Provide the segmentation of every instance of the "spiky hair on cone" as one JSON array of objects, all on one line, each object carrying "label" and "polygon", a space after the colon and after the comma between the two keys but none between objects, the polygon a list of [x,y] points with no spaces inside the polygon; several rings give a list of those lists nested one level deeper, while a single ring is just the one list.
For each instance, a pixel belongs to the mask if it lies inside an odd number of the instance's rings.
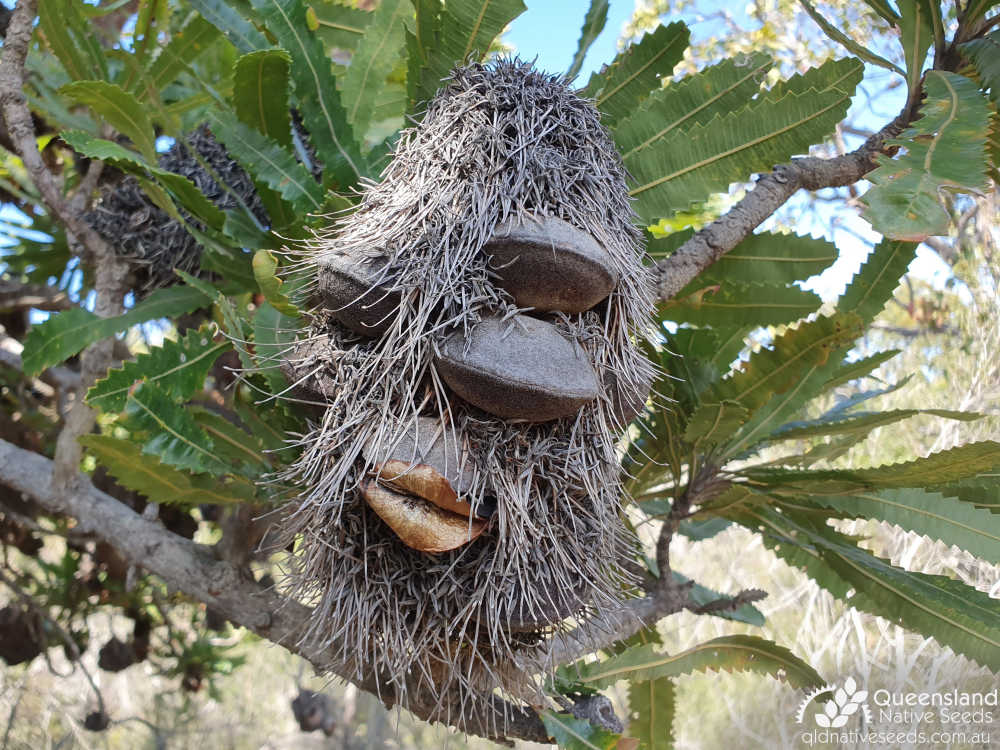
[{"label": "spiky hair on cone", "polygon": [[[104,187],[100,203],[84,216],[85,220],[119,252],[131,261],[138,291],[145,294],[155,289],[177,283],[176,268],[199,276],[202,251],[199,241],[179,222],[153,203],[146,195],[134,177],[126,176],[116,184]],[[267,216],[251,178],[236,162],[205,125],[201,125],[170,146],[157,160],[161,169],[187,177],[210,201],[223,210],[238,207],[240,200],[262,221],[267,222]],[[181,213],[199,229],[206,229],[181,209]]]},{"label": "spiky hair on cone", "polygon": [[[422,123],[403,132],[379,183],[365,183],[359,206],[296,251],[295,271],[313,280],[311,324],[283,359],[291,393],[323,404],[323,413],[300,440],[301,456],[283,478],[300,491],[284,524],[282,544],[298,540],[289,575],[297,595],[315,606],[302,638],[311,645],[334,648],[339,664],[363,679],[375,674],[406,706],[408,690],[428,691],[442,700],[442,720],[453,721],[476,710],[474,693],[498,686],[522,696],[527,678],[515,666],[522,655],[544,663],[551,635],[564,620],[619,606],[634,583],[625,569],[636,543],[622,521],[623,499],[616,448],[629,404],[643,405],[654,373],[636,342],[650,334],[654,281],[645,266],[618,154],[592,103],[579,97],[561,76],[547,75],[516,59],[459,67],[429,104]],[[490,248],[498,233],[552,225],[607,250],[605,299],[580,313],[526,311],[504,287]],[[503,418],[467,402],[444,382],[445,363],[471,353],[477,332],[493,330],[497,347],[527,341],[526,360],[504,363],[527,374],[568,362],[567,382],[589,367],[595,372],[594,397],[558,419]],[[403,502],[402,519],[392,527],[377,513],[384,481],[394,487],[385,459],[393,456],[412,468],[421,461],[415,446],[436,441],[451,483],[468,507],[466,544],[442,553],[418,551],[423,538],[409,537],[412,505]],[[353,282],[340,271],[350,267],[364,305],[331,302]],[[527,394],[547,404],[564,396],[533,392]],[[549,338],[532,350],[536,327]],[[540,279],[558,288],[560,278]]]}]

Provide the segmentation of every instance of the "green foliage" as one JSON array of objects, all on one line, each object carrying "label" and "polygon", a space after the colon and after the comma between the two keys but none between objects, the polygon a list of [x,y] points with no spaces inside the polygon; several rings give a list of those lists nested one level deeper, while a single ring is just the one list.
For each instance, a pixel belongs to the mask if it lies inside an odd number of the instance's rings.
[{"label": "green foliage", "polygon": [[282,49],[269,49],[252,52],[242,56],[238,59],[234,69],[232,99],[235,112],[241,122],[286,148],[292,144],[290,113],[288,104],[290,55]]},{"label": "green foliage", "polygon": [[219,36],[218,29],[198,14],[192,13],[187,20],[177,31],[149,64],[146,71],[145,83],[149,90],[158,94],[165,87],[173,82],[181,72],[189,69],[190,63],[199,57]]},{"label": "green foliage", "polygon": [[769,57],[759,53],[736,59],[729,59],[653,91],[634,113],[617,123],[614,129],[614,137],[624,159],[634,157],[668,137],[677,128],[704,125],[717,116],[727,114],[745,105],[760,89],[761,82],[773,64]]},{"label": "green foliage", "polygon": [[244,479],[236,477],[222,481],[217,477],[201,474],[192,474],[176,469],[153,456],[143,453],[133,441],[104,435],[84,435],[79,440],[100,461],[122,486],[140,493],[153,502],[194,507],[202,504],[221,505],[253,500],[254,486]]},{"label": "green foliage", "polygon": [[990,98],[994,104],[1000,103],[1000,31],[995,31],[985,37],[967,42],[960,46],[963,55],[969,59],[975,67],[980,77],[983,89],[990,89]]},{"label": "green foliage", "polygon": [[607,22],[609,6],[608,0],[591,0],[590,4],[581,29],[581,33],[576,52],[566,75],[567,78],[572,79],[576,77],[590,47],[603,30]]},{"label": "green foliage", "polygon": [[765,674],[785,681],[797,688],[808,690],[823,685],[824,681],[810,666],[787,649],[771,641],[756,636],[734,635],[716,638],[676,654],[662,653],[655,644],[636,645],[603,661],[572,665],[561,670],[563,677],[589,687],[608,688],[620,680],[643,682],[708,670],[749,671]]},{"label": "green foliage", "polygon": [[661,85],[661,80],[669,76],[687,48],[690,32],[683,23],[674,23],[667,26],[662,26],[642,38],[639,42],[628,47],[604,70],[592,75],[584,91],[585,95],[594,97],[597,107],[601,110],[603,122],[610,127],[629,114],[657,88]]},{"label": "green foliage", "polygon": [[46,43],[57,57],[65,70],[74,81],[95,80],[107,80],[108,76],[107,62],[102,48],[82,14],[78,3],[73,0],[40,0],[38,7],[40,19],[40,27],[45,36]]},{"label": "green foliage", "polygon": [[147,161],[156,162],[153,126],[146,111],[135,97],[115,84],[99,81],[78,81],[62,88],[60,92],[76,103],[88,106],[120,133],[130,138],[133,144]]},{"label": "green foliage", "polygon": [[900,15],[897,23],[900,30],[900,39],[906,64],[906,77],[909,91],[914,92],[919,88],[924,64],[929,50],[934,40],[934,30],[927,0],[898,0]]},{"label": "green foliage", "polygon": [[137,382],[143,381],[155,383],[165,392],[177,401],[185,401],[203,389],[205,379],[219,355],[231,348],[229,341],[215,341],[207,325],[195,330],[189,331],[184,338],[174,341],[168,340],[132,361],[125,362],[121,368],[110,370],[106,376],[95,383],[87,393],[87,403],[106,412],[117,412],[124,409],[129,392]]},{"label": "green foliage", "polygon": [[974,83],[964,76],[938,71],[929,71],[926,78],[927,97],[922,107],[923,117],[891,144],[905,147],[905,154],[895,159],[880,158],[880,166],[868,176],[874,186],[862,197],[867,207],[866,216],[875,229],[892,238],[919,242],[931,235],[947,234],[951,218],[941,204],[942,191],[980,192],[986,189],[985,152],[990,110]]},{"label": "green foliage", "polygon": [[205,297],[199,290],[187,287],[172,287],[154,292],[144,301],[120,316],[109,318],[101,318],[81,308],[73,308],[50,318],[43,323],[32,328],[25,342],[24,367],[26,374],[34,375],[78,353],[91,343],[112,336],[133,326],[151,320],[174,317],[191,311],[208,303]]},{"label": "green foliage", "polygon": [[212,439],[199,426],[189,411],[178,408],[168,393],[154,383],[145,382],[133,389],[128,395],[125,408],[125,426],[146,438],[142,450],[145,455],[158,456],[162,462],[174,467],[194,472],[203,472],[220,475],[226,473],[227,467],[216,453]]},{"label": "green foliage", "polygon": [[219,31],[223,33],[239,52],[243,54],[266,48],[269,44],[265,36],[252,24],[241,16],[239,12],[225,0],[190,0],[191,5],[199,12],[201,16],[214,25]]},{"label": "green foliage", "polygon": [[595,727],[585,719],[578,719],[567,713],[556,713],[552,711],[543,711],[539,714],[551,738],[564,750],[611,750],[617,746],[620,736],[599,727]]},{"label": "green foliage", "polygon": [[305,7],[300,0],[252,0],[253,8],[279,43],[292,56],[291,72],[300,110],[320,159],[324,164],[326,179],[342,188],[351,187],[367,169],[354,133],[349,125],[329,62],[320,41],[308,32]]},{"label": "green foliage", "polygon": [[[827,137],[846,112],[863,68],[858,61],[845,60],[830,62],[790,82],[786,93],[775,101],[762,97],[727,115],[719,115],[706,124],[680,128],[624,161],[637,183],[630,192],[636,199],[636,211],[647,224],[682,210],[714,193],[726,190],[730,183],[745,180],[754,172],[765,171]],[[801,86],[806,89],[800,93],[796,89]]]},{"label": "green foliage", "polygon": [[284,283],[276,274],[278,266],[277,261],[273,254],[263,249],[255,253],[252,264],[255,277],[262,293],[270,305],[286,316],[297,317],[301,314],[282,290]]},{"label": "green foliage", "polygon": [[631,682],[628,691],[628,706],[635,717],[629,724],[629,733],[640,741],[641,747],[647,750],[672,750],[674,746],[673,726],[676,707],[676,692],[673,678],[664,677],[654,680]]},{"label": "green foliage", "polygon": [[[777,325],[801,319],[818,310],[823,301],[815,293],[790,285],[785,286],[771,283],[741,283],[731,280],[726,282],[696,289],[687,288],[679,293],[677,297],[662,306],[663,316],[677,323],[688,323],[696,325],[718,325],[731,321],[735,315],[740,315],[743,322],[749,325]],[[701,286],[703,282],[699,276],[690,286]]]},{"label": "green foliage", "polygon": [[405,41],[405,33],[412,14],[412,7],[409,0],[383,0],[376,8],[367,30],[355,47],[351,63],[343,77],[341,85],[342,97],[348,120],[359,135],[366,133],[371,125],[378,96],[385,90],[388,76],[394,68],[402,53]]},{"label": "green foliage", "polygon": [[353,50],[365,33],[373,15],[370,11],[352,7],[328,0],[311,4],[307,9],[306,20],[309,29],[317,34],[326,47],[347,50]]},{"label": "green foliage", "polygon": [[762,232],[751,235],[698,276],[698,284],[724,284],[729,281],[744,283],[788,284],[809,278],[820,273],[830,266],[838,257],[837,249],[833,244],[816,238],[768,232]]},{"label": "green foliage", "polygon": [[274,140],[241,122],[229,112],[210,112],[208,116],[213,132],[242,166],[300,210],[320,210],[323,200],[323,190],[304,166],[296,159],[295,155]]}]

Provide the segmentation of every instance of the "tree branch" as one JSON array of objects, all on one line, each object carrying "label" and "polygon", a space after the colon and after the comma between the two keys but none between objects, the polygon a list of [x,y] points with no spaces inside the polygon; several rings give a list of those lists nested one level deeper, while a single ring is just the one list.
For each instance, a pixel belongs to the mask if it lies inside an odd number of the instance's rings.
[{"label": "tree branch", "polygon": [[[315,667],[326,670],[333,661],[337,643],[325,649],[312,649],[301,642],[303,625],[309,620],[310,608],[285,597],[245,576],[233,564],[214,558],[211,549],[169,532],[159,522],[147,519],[93,486],[83,474],[75,475],[68,492],[54,486],[53,461],[0,439],[0,474],[5,485],[26,495],[50,513],[66,515],[77,520],[76,530],[90,533],[114,546],[124,557],[163,579],[169,586],[220,611],[228,619],[309,660]],[[470,712],[458,728],[467,733],[499,740],[511,737],[546,743],[549,735],[533,710],[505,702],[494,696],[485,696],[476,711]],[[426,695],[411,690],[406,707],[422,720],[433,721],[455,720],[457,713]],[[354,674],[344,672],[342,678],[375,695],[390,707],[397,701],[386,682],[373,674],[360,681]]]},{"label": "tree branch", "polygon": [[99,257],[108,248],[103,239],[67,204],[54,177],[44,163],[38,149],[35,130],[24,92],[25,61],[33,32],[38,0],[19,0],[11,16],[0,57],[0,106],[10,139],[22,160],[25,168],[42,197],[46,207],[67,230],[71,248],[82,243],[83,251]]},{"label": "tree branch", "polygon": [[769,173],[760,177],[753,190],[723,215],[696,233],[668,257],[657,264],[658,298],[663,301],[671,299],[701,272],[732,249],[801,189],[813,191],[831,187],[841,187],[855,183],[876,167],[875,156],[887,150],[886,141],[897,136],[912,120],[916,109],[915,102],[910,101],[902,113],[853,152],[830,159],[807,157],[777,166]]}]

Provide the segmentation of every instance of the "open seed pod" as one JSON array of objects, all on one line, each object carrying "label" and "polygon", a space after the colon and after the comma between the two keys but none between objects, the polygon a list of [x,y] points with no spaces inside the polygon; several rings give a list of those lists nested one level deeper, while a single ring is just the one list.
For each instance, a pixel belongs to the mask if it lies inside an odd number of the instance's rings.
[{"label": "open seed pod", "polygon": [[[321,391],[327,407],[300,443],[301,455],[281,479],[299,489],[277,545],[297,540],[291,590],[314,606],[302,643],[324,647],[340,671],[380,675],[404,707],[412,690],[428,691],[453,712],[475,712],[477,697],[500,687],[522,695],[539,687],[519,666],[524,658],[545,660],[552,633],[595,612],[615,610],[635,579],[628,564],[636,543],[622,519],[623,499],[617,448],[621,405],[644,399],[654,372],[636,342],[652,337],[653,277],[643,264],[620,160],[593,104],[574,93],[565,82],[512,59],[460,67],[430,103],[420,124],[402,133],[379,183],[366,185],[357,209],[304,244],[301,262],[313,267],[318,284],[310,326],[286,355],[305,386]],[[380,299],[396,301],[378,336],[360,336],[338,314],[329,282],[345,259],[373,258],[381,265],[359,280],[362,293],[377,283]],[[543,266],[551,249],[591,291],[576,290],[551,313],[525,314],[515,288],[531,274],[520,270],[506,283],[500,255],[516,245],[507,258]],[[568,228],[566,237],[510,239],[530,225]],[[453,522],[454,540],[431,524]]]},{"label": "open seed pod", "polygon": [[510,293],[519,306],[531,307],[540,312],[555,311],[578,313],[590,309],[607,297],[617,283],[618,275],[609,253],[589,234],[556,217],[546,216],[538,218],[528,215],[515,217],[498,226],[482,250],[490,256],[490,266],[498,277],[497,285]]},{"label": "open seed pod", "polygon": [[[455,549],[473,540],[481,534],[487,525],[483,519],[470,519],[466,516],[445,510],[430,500],[419,495],[403,493],[382,485],[374,479],[368,479],[361,484],[361,492],[368,504],[389,526],[407,546],[422,552],[435,554]],[[425,489],[429,483],[421,483],[421,489]]]},{"label": "open seed pod", "polygon": [[506,419],[542,422],[575,414],[583,405],[599,396],[600,386],[588,356],[579,344],[561,335],[556,327],[544,321],[520,315],[505,321],[498,317],[486,318],[465,335],[457,331],[442,342],[435,366],[442,379],[463,399],[491,414]]},{"label": "open seed pod", "polygon": [[474,509],[464,494],[473,486],[475,480],[473,463],[465,447],[455,443],[443,425],[437,421],[426,417],[418,417],[394,445],[367,445],[363,447],[364,456],[373,466],[377,477],[384,484],[396,490],[425,498],[444,510],[467,517],[490,518],[496,510],[496,502],[486,497]]}]

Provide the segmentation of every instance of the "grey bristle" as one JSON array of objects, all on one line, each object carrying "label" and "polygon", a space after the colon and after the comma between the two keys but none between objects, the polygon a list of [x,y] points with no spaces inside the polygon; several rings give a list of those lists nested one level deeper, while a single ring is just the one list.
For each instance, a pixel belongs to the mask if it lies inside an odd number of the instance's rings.
[{"label": "grey bristle", "polygon": [[[303,639],[314,646],[339,645],[333,665],[362,677],[375,672],[407,704],[407,689],[420,688],[438,697],[452,719],[479,710],[475,692],[500,688],[519,696],[538,687],[516,669],[516,657],[531,654],[544,661],[552,633],[566,614],[577,620],[619,605],[635,584],[624,563],[635,556],[636,541],[622,522],[623,495],[617,451],[620,432],[608,393],[570,417],[542,424],[506,423],[450,396],[431,366],[436,342],[446,330],[473,327],[485,315],[511,316],[518,311],[511,297],[495,286],[481,250],[496,224],[525,213],[556,216],[590,233],[608,250],[620,279],[609,299],[582,315],[549,317],[562,334],[581,342],[600,376],[613,373],[623,394],[644,399],[655,372],[636,344],[650,334],[654,282],[642,256],[619,155],[593,104],[574,93],[562,77],[545,74],[516,59],[460,67],[430,103],[421,124],[403,132],[379,183],[366,184],[359,206],[295,251],[294,269],[314,278],[325,257],[340,253],[355,258],[384,256],[389,260],[377,282],[402,297],[400,308],[383,335],[367,340],[345,330],[317,305],[302,339],[324,343],[287,353],[306,391],[324,395],[327,407],[309,434],[301,438],[302,456],[280,479],[299,488],[280,543],[298,539],[290,577],[294,594],[315,607]],[[465,446],[475,464],[475,480],[467,498],[474,506],[490,497],[499,506],[484,535],[453,552],[430,556],[406,547],[358,495],[358,483],[374,468],[361,446],[396,443],[420,415],[437,417],[446,427],[447,438]]]}]

